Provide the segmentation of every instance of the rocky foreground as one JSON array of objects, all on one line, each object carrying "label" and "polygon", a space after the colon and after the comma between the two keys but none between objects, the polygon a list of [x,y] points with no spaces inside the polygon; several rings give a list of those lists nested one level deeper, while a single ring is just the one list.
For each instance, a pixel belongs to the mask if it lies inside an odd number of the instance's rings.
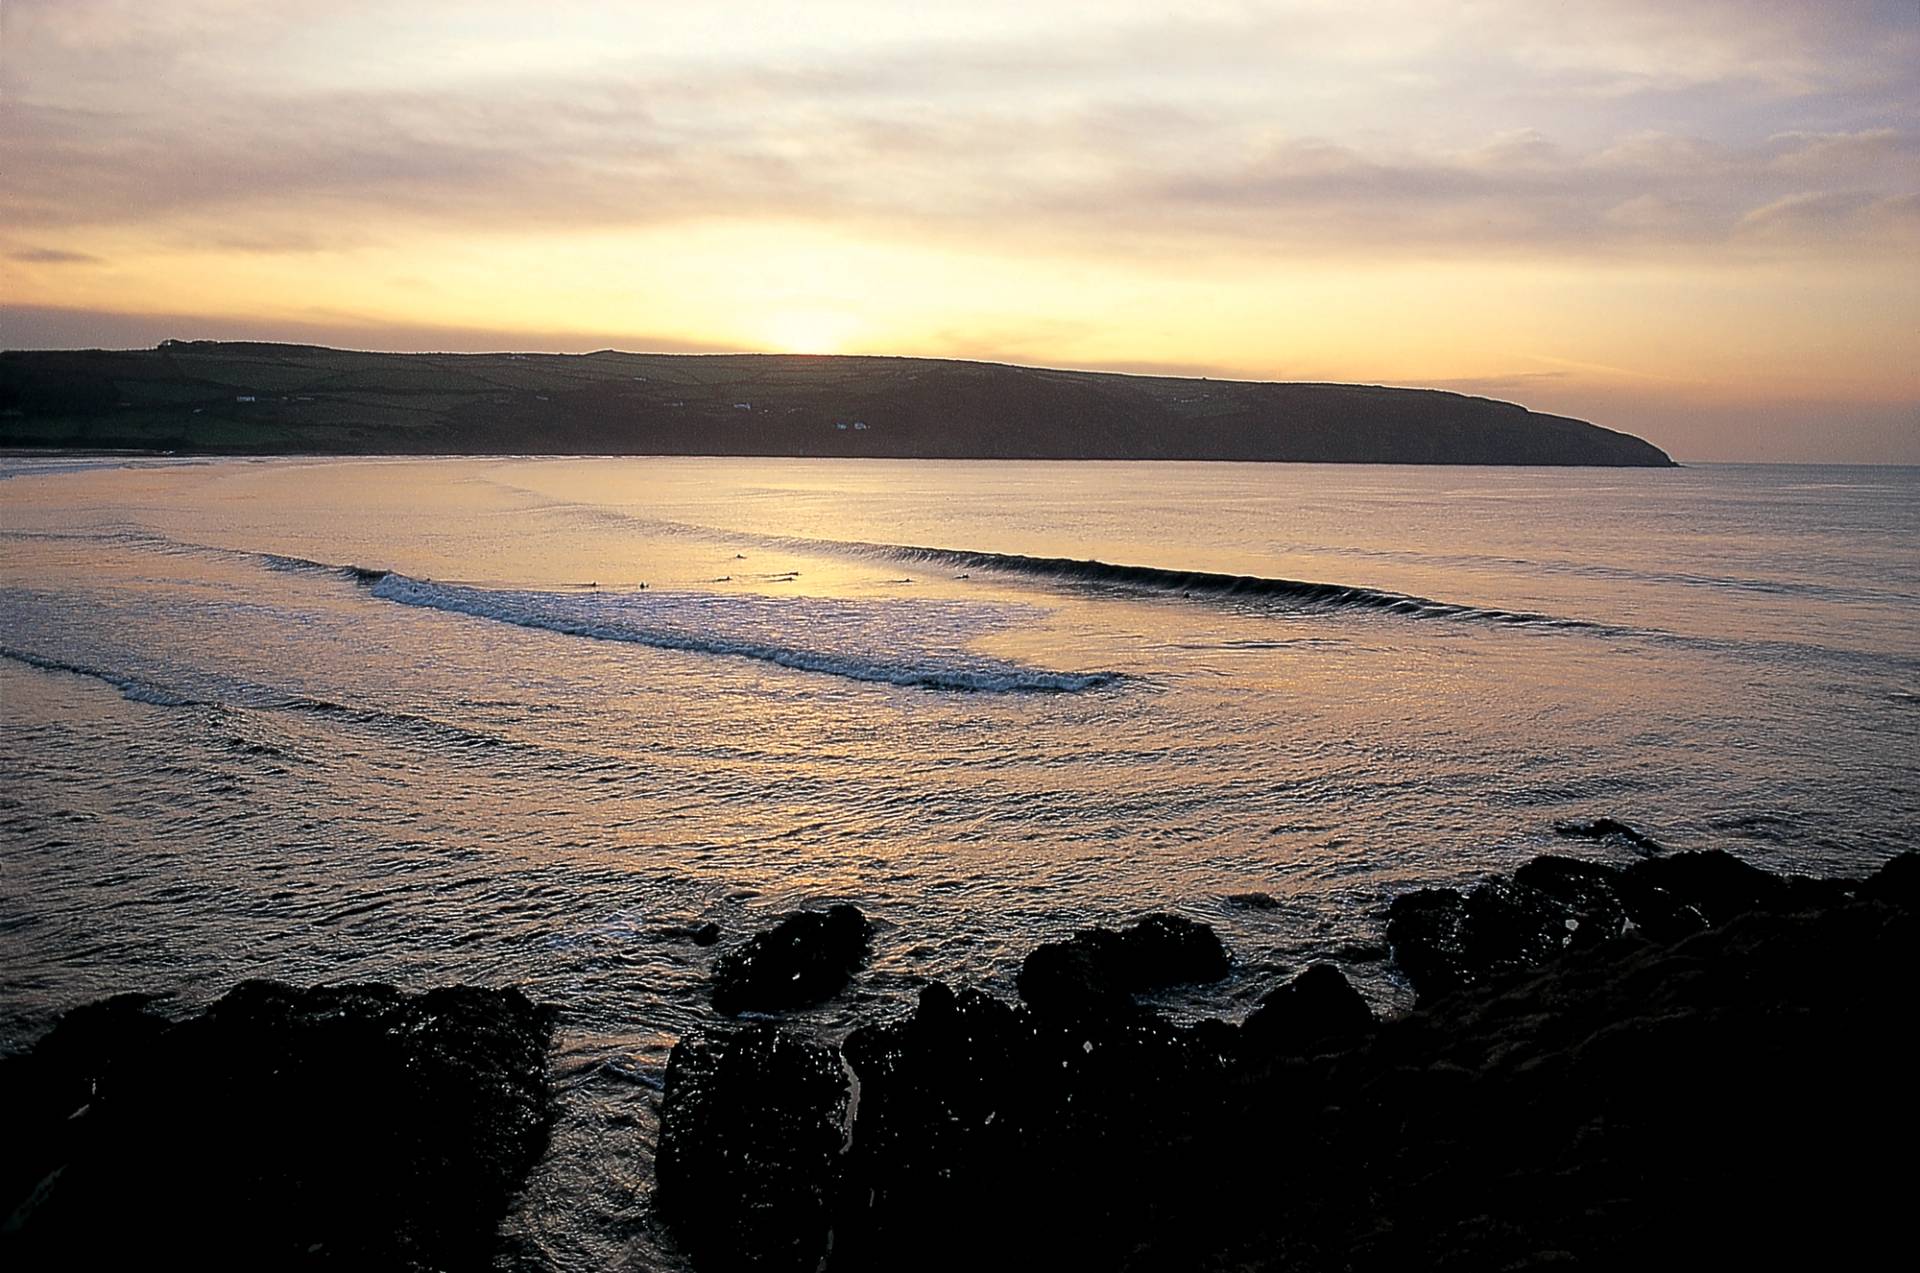
[{"label": "rocky foreground", "polygon": [[[1381,1022],[1333,965],[1314,965],[1271,991],[1244,1023],[1172,1024],[1138,996],[1230,975],[1232,959],[1209,926],[1166,914],[1040,946],[1020,969],[1020,1004],[933,984],[908,1016],[859,1028],[835,1046],[764,1017],[835,996],[866,960],[874,930],[852,906],[793,916],[715,960],[714,1007],[733,1021],[675,1046],[667,1074],[656,1168],[659,1210],[699,1270],[1090,1269],[1335,1270],[1872,1266],[1902,1258],[1919,1120],[1907,1034],[1920,951],[1920,855],[1904,854],[1864,881],[1774,877],[1722,853],[1656,855],[1625,869],[1548,856],[1467,892],[1428,889],[1396,899],[1386,925],[1391,956],[1419,995],[1411,1014]],[[515,992],[460,987],[411,996],[381,985],[314,989],[251,981],[185,1021],[134,995],[70,1012],[30,1053],[0,1062],[0,1267],[477,1268],[493,1262],[498,1220],[545,1146],[552,1105],[545,1064],[554,1015]]]},{"label": "rocky foreground", "polygon": [[1034,952],[1020,974],[1021,1005],[932,985],[911,1017],[857,1029],[837,1048],[764,1021],[676,1046],[668,1073],[658,1165],[660,1206],[703,1270],[929,1268],[1460,1269],[1862,1266],[1906,1245],[1917,1102],[1906,1040],[1920,943],[1920,856],[1904,855],[1866,881],[1785,880],[1712,852],[1651,859],[1624,870],[1549,856],[1467,893],[1433,889],[1398,899],[1388,920],[1392,955],[1420,993],[1411,1015],[1380,1023],[1332,965],[1316,965],[1273,992],[1244,1024],[1175,1025],[1133,1001],[1142,990],[1226,975],[1227,956],[1206,926],[1161,915],[1119,933],[1093,929]]},{"label": "rocky foreground", "polygon": [[486,1267],[507,1202],[544,1151],[551,1114],[546,1060],[554,1016],[516,992],[457,987],[412,996],[379,984],[300,989],[263,981],[243,983],[197,1016],[173,1022],[146,996],[121,996],[70,1012],[30,1053],[0,1062],[0,1267],[13,1269],[228,1268],[440,1269]]}]

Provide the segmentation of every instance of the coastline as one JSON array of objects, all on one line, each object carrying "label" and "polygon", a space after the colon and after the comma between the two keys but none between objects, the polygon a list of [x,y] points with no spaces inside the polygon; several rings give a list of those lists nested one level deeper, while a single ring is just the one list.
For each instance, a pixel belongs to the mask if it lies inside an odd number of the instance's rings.
[{"label": "coastline", "polygon": [[[1822,881],[1766,874],[1722,853],[1686,853],[1617,869],[1550,855],[1465,894],[1438,889],[1399,898],[1386,933],[1394,961],[1421,991],[1413,1012],[1378,1022],[1330,965],[1317,965],[1276,988],[1246,1022],[1176,1025],[1133,997],[1138,989],[1219,975],[1204,925],[1147,921],[1118,935],[1095,929],[1030,954],[1018,1004],[932,985],[912,1015],[862,1026],[838,1043],[816,1041],[764,1016],[681,1040],[669,1069],[658,1163],[659,1205],[699,1268],[831,1268],[1088,1265],[1121,1268],[1641,1267],[1669,1260],[1862,1257],[1896,1235],[1900,1179],[1877,1156],[1915,1131],[1916,1103],[1900,1061],[1906,976],[1920,950],[1920,856],[1899,856],[1867,879]],[[74,1243],[186,1243],[239,1260],[307,1244],[309,1264],[345,1249],[338,1226],[357,1226],[367,1267],[414,1267],[406,1241],[381,1255],[359,1215],[301,1206],[275,1153],[317,1172],[316,1198],[370,1166],[353,1136],[316,1158],[295,1131],[250,1168],[230,1143],[255,1117],[203,1071],[213,1055],[244,1081],[277,1015],[218,1010],[173,1024],[125,998],[72,1013],[31,1053],[0,1066],[6,1107],[40,1112],[39,1164],[14,1150],[4,1241],[20,1268],[50,1266]],[[492,1150],[478,1155],[503,1191],[524,1175],[549,1087],[529,1048],[544,1051],[550,1012],[498,1000],[514,1029],[470,1015],[438,1035],[454,1065],[428,1089],[520,1095],[453,1101]],[[139,1215],[213,1183],[268,1201],[242,1224],[217,1197],[199,1232],[71,1228],[72,1216]],[[206,1140],[153,1146],[182,1173],[135,1201],[102,1165],[160,1110]],[[857,967],[869,934],[800,923],[795,944],[765,933],[743,950]],[[462,1210],[448,1240],[477,1259],[503,1202]],[[301,1058],[305,1069],[383,1054],[377,1030]],[[448,989],[415,999],[369,990],[372,1004],[484,1003],[497,992]],[[251,1003],[324,1004],[342,992],[241,989]],[[258,1113],[280,1124],[305,1093],[267,1082]],[[442,1125],[424,1151],[433,1162],[474,1157]],[[183,1101],[137,1075],[198,1075]],[[80,1095],[77,1113],[45,1099],[46,1083]],[[415,1208],[452,1205],[429,1185]],[[362,1069],[374,1091],[392,1074]],[[1768,1226],[1739,1221],[1758,1206]]]}]

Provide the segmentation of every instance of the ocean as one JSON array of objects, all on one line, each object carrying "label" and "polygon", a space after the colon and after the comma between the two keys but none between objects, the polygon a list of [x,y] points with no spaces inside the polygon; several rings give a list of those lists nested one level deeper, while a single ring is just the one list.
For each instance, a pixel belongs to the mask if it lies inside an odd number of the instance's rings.
[{"label": "ocean", "polygon": [[[1619,838],[1568,839],[1555,824],[1615,817],[1673,851],[1721,847],[1770,870],[1859,875],[1913,843],[1920,808],[1920,469],[1768,466],[1565,470],[1183,463],[1013,463],[617,458],[148,460],[0,458],[0,1051],[22,1050],[64,1009],[121,990],[164,991],[193,1008],[246,977],[515,985],[564,1009],[553,1061],[563,1107],[553,1146],[508,1223],[502,1268],[674,1267],[648,1199],[658,1091],[674,1039],[720,1021],[707,1003],[713,957],[794,908],[852,901],[878,924],[872,962],[847,993],[795,1021],[827,1036],[904,1009],[928,980],[973,984],[1009,997],[1024,953],[1079,927],[1170,909],[1214,925],[1237,962],[1227,982],[1165,995],[1169,1014],[1234,1017],[1308,961],[1334,959],[1383,1011],[1411,1002],[1380,953],[1384,907],[1399,892],[1507,870],[1546,850],[1624,863],[1641,850]],[[712,920],[724,938],[703,949],[686,932]]]}]

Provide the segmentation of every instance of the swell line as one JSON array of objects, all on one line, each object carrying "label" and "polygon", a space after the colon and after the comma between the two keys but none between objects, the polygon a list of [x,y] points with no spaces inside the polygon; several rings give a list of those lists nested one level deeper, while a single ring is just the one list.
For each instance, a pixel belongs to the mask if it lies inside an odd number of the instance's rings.
[{"label": "swell line", "polygon": [[1098,560],[1048,557],[902,545],[850,544],[853,548],[903,562],[922,562],[1071,582],[1116,585],[1161,592],[1240,598],[1271,598],[1313,608],[1370,610],[1416,618],[1450,618],[1513,625],[1533,625],[1573,629],[1599,629],[1605,625],[1541,613],[1465,605],[1361,586],[1334,584],[1272,577],[1111,563]]},{"label": "swell line", "polygon": [[466,747],[492,747],[514,745],[504,737],[433,717],[398,709],[349,705],[297,693],[228,680],[199,696],[124,673],[76,661],[48,656],[0,644],[0,657],[38,670],[79,676],[100,682],[118,690],[127,701],[162,707],[297,713],[323,717],[381,731],[408,733],[438,743]]},{"label": "swell line", "polygon": [[1162,594],[1230,599],[1268,599],[1298,608],[1369,611],[1411,618],[1436,618],[1514,626],[1611,633],[1627,631],[1605,623],[1538,612],[1457,603],[1369,587],[1262,576],[953,548],[763,534],[652,518],[602,506],[558,503],[545,505],[540,511],[640,526],[671,535],[696,538],[719,544],[745,542],[776,550],[993,571],[1042,581],[1115,587]]},{"label": "swell line", "polygon": [[44,671],[64,673],[94,679],[119,690],[122,696],[130,701],[165,707],[202,707],[215,705],[207,700],[189,697],[133,677],[83,664],[36,654],[0,644],[0,657]]}]

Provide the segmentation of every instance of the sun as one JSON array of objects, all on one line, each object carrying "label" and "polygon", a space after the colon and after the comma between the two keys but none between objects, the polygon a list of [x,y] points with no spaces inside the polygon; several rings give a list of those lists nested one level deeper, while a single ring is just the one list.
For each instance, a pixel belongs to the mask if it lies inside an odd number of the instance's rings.
[{"label": "sun", "polygon": [[766,344],[776,352],[804,354],[829,354],[839,352],[843,347],[851,325],[844,315],[825,311],[794,310],[779,312],[772,316],[766,327]]}]

